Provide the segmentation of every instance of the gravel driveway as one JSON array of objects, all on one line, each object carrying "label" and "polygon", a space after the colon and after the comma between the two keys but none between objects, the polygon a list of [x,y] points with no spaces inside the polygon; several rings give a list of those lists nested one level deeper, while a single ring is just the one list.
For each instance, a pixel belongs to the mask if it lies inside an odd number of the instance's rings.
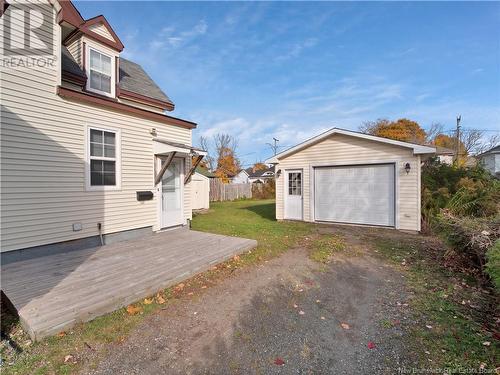
[{"label": "gravel driveway", "polygon": [[404,278],[381,261],[365,252],[354,256],[338,255],[326,266],[309,260],[306,249],[292,249],[280,257],[258,266],[239,269],[229,278],[197,295],[184,297],[148,318],[123,342],[112,346],[107,356],[96,369],[85,371],[94,374],[297,374],[337,374],[396,373],[402,358],[409,357],[404,345],[405,305]]}]

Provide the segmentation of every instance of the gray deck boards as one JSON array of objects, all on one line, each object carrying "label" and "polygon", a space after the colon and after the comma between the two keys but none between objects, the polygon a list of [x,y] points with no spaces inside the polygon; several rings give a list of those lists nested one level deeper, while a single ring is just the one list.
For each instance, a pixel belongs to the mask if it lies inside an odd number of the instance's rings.
[{"label": "gray deck boards", "polygon": [[98,316],[115,310],[183,280],[235,255],[251,249],[257,245],[257,241],[234,237],[224,236],[181,229],[156,234],[148,238],[123,242],[85,250],[68,252],[9,264],[2,266],[1,281],[1,288],[18,311],[21,322],[32,338],[36,340],[69,328],[76,323],[90,320]]}]

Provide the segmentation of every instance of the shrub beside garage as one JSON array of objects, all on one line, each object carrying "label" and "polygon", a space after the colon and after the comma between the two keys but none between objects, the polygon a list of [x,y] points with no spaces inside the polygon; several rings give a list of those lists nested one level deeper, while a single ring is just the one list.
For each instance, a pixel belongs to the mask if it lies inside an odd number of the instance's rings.
[{"label": "shrub beside garage", "polygon": [[491,282],[500,292],[500,182],[479,166],[471,168],[457,167],[436,163],[432,163],[422,168],[422,211],[425,230],[441,234],[452,248],[446,256],[455,263],[476,273],[487,283]]}]

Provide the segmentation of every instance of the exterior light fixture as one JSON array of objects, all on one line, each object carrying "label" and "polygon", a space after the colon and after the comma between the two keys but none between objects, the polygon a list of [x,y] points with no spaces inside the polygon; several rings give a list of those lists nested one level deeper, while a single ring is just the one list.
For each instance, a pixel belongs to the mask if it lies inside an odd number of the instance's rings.
[{"label": "exterior light fixture", "polygon": [[277,178],[279,178],[281,174],[281,169],[278,169],[276,173]]},{"label": "exterior light fixture", "polygon": [[406,163],[404,168],[407,174],[409,174],[410,170],[411,170],[411,166],[410,163]]}]

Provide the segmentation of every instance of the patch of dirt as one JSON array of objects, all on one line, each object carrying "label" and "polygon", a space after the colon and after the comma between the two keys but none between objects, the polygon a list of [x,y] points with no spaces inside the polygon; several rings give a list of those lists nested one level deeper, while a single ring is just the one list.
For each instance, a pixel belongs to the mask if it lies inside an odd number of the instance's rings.
[{"label": "patch of dirt", "polygon": [[[311,261],[305,248],[292,249],[280,257],[256,266],[236,270],[230,277],[198,294],[183,297],[173,304],[146,319],[125,341],[111,346],[106,357],[96,369],[85,368],[83,373],[102,374],[185,374],[312,373],[316,374],[349,373],[396,373],[403,360],[412,361],[409,352],[404,345],[405,327],[409,314],[403,276],[380,260],[371,256],[363,235],[368,228],[325,226],[320,231],[344,235],[347,246],[357,247],[357,256],[336,254],[330,264],[324,265]],[[392,236],[401,234],[391,230]]]}]

